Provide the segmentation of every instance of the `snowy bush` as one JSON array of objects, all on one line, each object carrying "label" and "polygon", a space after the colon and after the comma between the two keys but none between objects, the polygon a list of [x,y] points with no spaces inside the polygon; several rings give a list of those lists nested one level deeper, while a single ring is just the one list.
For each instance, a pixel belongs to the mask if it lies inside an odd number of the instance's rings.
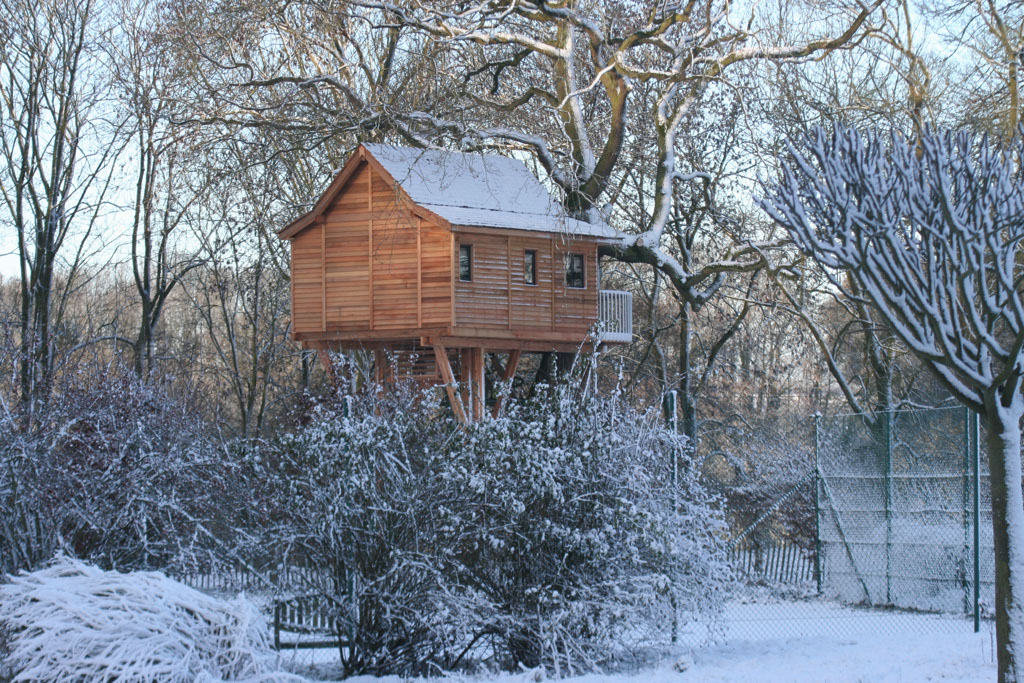
[{"label": "snowy bush", "polygon": [[319,406],[306,425],[285,440],[277,463],[280,509],[290,512],[276,543],[323,567],[333,580],[318,590],[336,605],[340,637],[352,639],[353,649],[341,652],[347,673],[419,674],[481,662],[504,668],[544,666],[558,675],[610,665],[654,639],[666,642],[676,607],[684,618],[712,619],[731,581],[721,544],[724,526],[711,497],[691,470],[683,466],[673,486],[672,457],[685,455],[685,440],[661,428],[658,413],[639,414],[615,396],[576,396],[566,385],[529,402],[508,404],[505,416],[461,428],[435,402],[408,389],[356,399],[349,417],[338,407]]},{"label": "snowy bush", "polygon": [[[8,661],[18,681],[76,681],[91,680],[147,681],[252,680],[272,672],[273,655],[266,641],[267,628],[258,609],[243,598],[227,601],[214,599],[157,573],[122,573],[104,570],[61,556],[45,569],[13,577],[0,588],[0,620],[11,632]],[[298,680],[283,673],[273,673],[273,680]]]},{"label": "snowy bush", "polygon": [[260,498],[273,501],[280,516],[268,544],[322,570],[311,575],[324,581],[308,588],[335,606],[340,638],[351,641],[351,647],[339,650],[345,674],[425,674],[456,666],[467,641],[492,621],[495,611],[483,596],[462,582],[445,551],[446,544],[459,545],[462,529],[446,526],[442,511],[450,507],[462,511],[466,499],[442,477],[450,460],[450,445],[460,432],[450,420],[438,419],[437,402],[412,396],[406,389],[378,401],[372,394],[357,402],[350,418],[340,406],[317,406],[306,425],[284,440],[282,452],[268,454],[266,485],[269,491]]},{"label": "snowy bush", "polygon": [[8,683],[14,674],[10,667],[9,630],[5,624],[0,621],[0,682]]},{"label": "snowy bush", "polygon": [[673,487],[672,458],[688,454],[685,439],[663,429],[659,412],[640,414],[613,395],[578,397],[564,384],[551,395],[536,401],[511,405],[506,418],[477,424],[465,437],[449,473],[457,487],[473,493],[470,510],[480,511],[465,561],[476,585],[501,607],[510,624],[496,645],[505,666],[546,666],[558,673],[571,673],[577,668],[590,669],[634,652],[637,638],[667,636],[675,605],[685,617],[711,620],[731,579],[719,543],[724,527],[695,471],[683,466]]},{"label": "snowy bush", "polygon": [[187,407],[157,386],[141,382],[131,374],[112,373],[64,378],[49,404],[30,419],[15,410],[0,410],[0,509],[6,511],[0,520],[0,573],[36,568],[59,551],[111,568],[165,568],[202,561],[210,554],[218,528],[228,522],[220,514],[238,494],[231,458],[206,436],[207,428]]}]

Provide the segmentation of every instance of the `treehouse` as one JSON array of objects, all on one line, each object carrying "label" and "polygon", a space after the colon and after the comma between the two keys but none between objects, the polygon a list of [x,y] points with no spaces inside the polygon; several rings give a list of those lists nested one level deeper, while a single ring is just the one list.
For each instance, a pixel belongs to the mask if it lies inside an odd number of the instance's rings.
[{"label": "treehouse", "polygon": [[329,363],[327,351],[362,349],[375,352],[378,380],[408,379],[444,385],[459,420],[478,419],[484,412],[484,353],[508,354],[503,377],[512,378],[523,352],[572,352],[597,344],[629,343],[632,337],[632,305],[630,293],[599,290],[598,245],[618,237],[609,226],[575,220],[567,215],[523,163],[507,157],[363,144],[357,149],[313,208],[278,233],[291,243],[292,337]]}]

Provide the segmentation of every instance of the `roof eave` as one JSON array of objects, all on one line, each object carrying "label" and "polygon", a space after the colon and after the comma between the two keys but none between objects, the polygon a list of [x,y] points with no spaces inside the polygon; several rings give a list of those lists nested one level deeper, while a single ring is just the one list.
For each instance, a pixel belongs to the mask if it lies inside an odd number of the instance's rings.
[{"label": "roof eave", "polygon": [[500,232],[513,232],[519,234],[551,235],[573,239],[583,239],[604,242],[613,242],[621,239],[623,235],[610,236],[606,236],[587,234],[578,234],[566,231],[558,230],[544,230],[508,227],[501,227],[490,225],[479,225],[468,223],[450,223],[452,230],[456,232],[471,230],[475,231],[478,230]]}]

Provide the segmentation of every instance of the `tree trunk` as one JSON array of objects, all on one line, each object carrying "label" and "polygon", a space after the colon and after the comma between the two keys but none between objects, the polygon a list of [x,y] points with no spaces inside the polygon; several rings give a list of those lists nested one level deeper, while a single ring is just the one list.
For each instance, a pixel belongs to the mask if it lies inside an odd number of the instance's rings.
[{"label": "tree trunk", "polygon": [[52,265],[45,262],[37,266],[39,273],[27,294],[22,306],[23,316],[22,327],[21,354],[22,374],[21,378],[22,402],[29,408],[28,415],[33,415],[37,406],[47,400],[51,386],[52,347],[50,320],[50,301],[52,290]]},{"label": "tree trunk", "polygon": [[569,378],[576,358],[576,353],[557,352],[555,357],[555,361],[557,377],[557,381],[561,383]]},{"label": "tree trunk", "polygon": [[697,431],[696,399],[694,391],[691,369],[692,337],[690,316],[691,308],[685,301],[679,304],[679,361],[678,365],[679,377],[679,394],[680,426],[682,433],[688,438],[691,448],[696,446]]},{"label": "tree trunk", "polygon": [[1018,675],[1017,664],[1024,661],[1024,607],[1021,603],[1024,595],[1024,563],[1024,496],[1022,488],[1020,420],[1024,411],[1024,403],[1017,401],[1009,408],[1002,406],[997,398],[987,402],[988,451],[990,467],[990,479],[995,567],[995,607],[998,672],[998,680],[1003,683],[1024,681],[1024,676]]},{"label": "tree trunk", "polygon": [[152,353],[152,335],[153,329],[152,306],[143,298],[139,331],[133,346],[133,365],[136,375],[141,378],[148,378],[151,369]]}]

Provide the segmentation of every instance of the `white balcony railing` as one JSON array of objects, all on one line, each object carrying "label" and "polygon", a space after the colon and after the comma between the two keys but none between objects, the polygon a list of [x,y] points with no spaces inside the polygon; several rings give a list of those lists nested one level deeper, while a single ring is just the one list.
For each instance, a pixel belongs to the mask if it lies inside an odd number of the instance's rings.
[{"label": "white balcony railing", "polygon": [[598,307],[599,332],[598,336],[601,342],[620,343],[628,343],[632,342],[633,333],[632,328],[632,293],[623,291],[607,290],[601,290],[599,294]]}]

